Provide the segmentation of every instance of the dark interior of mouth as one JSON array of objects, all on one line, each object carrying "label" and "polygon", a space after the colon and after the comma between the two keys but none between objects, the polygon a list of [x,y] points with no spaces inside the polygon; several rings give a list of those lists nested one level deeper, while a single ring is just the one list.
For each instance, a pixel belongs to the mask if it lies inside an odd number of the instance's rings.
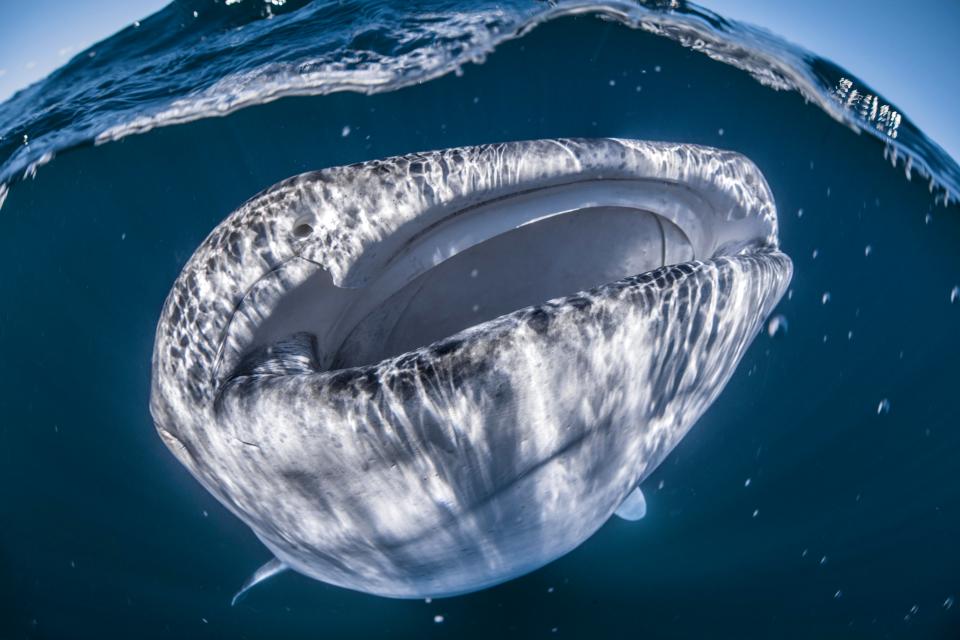
[{"label": "dark interior of mouth", "polygon": [[572,185],[486,201],[465,210],[436,214],[434,221],[403,229],[367,248],[350,265],[360,275],[347,286],[337,286],[322,268],[297,287],[284,293],[272,312],[258,326],[245,352],[249,353],[304,332],[314,335],[319,371],[374,364],[453,335],[462,330],[522,308],[589,289],[664,266],[712,256],[720,250],[755,240],[757,227],[747,220],[718,222],[711,192],[695,193],[685,185],[644,184],[632,181],[616,188]]},{"label": "dark interior of mouth", "polygon": [[341,368],[370,364],[420,347],[510,312],[670,264],[693,259],[692,247],[682,232],[671,222],[652,213],[617,207],[584,209],[532,222],[470,247],[423,273],[375,306],[368,314],[350,328],[329,366]]}]

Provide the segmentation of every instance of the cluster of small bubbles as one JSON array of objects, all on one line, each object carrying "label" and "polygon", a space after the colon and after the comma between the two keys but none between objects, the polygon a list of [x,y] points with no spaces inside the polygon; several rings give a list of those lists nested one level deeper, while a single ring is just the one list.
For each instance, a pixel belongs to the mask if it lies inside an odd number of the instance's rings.
[{"label": "cluster of small bubbles", "polygon": [[786,335],[788,328],[788,322],[784,315],[778,314],[769,319],[767,327],[768,336],[773,337]]},{"label": "cluster of small bubbles", "polygon": [[949,596],[944,600],[943,605],[944,609],[948,610],[952,608],[955,602],[953,597]]},{"label": "cluster of small bubbles", "polygon": [[436,614],[433,619],[434,623],[439,624],[443,623],[445,619],[443,615],[439,614]]},{"label": "cluster of small bubbles", "polygon": [[822,556],[819,562],[819,563],[821,566],[827,564],[828,560],[828,558],[825,554],[824,556]]},{"label": "cluster of small bubbles", "polygon": [[828,290],[828,292],[824,292],[821,297],[821,303],[825,305],[826,304],[831,300],[831,294]]},{"label": "cluster of small bubbles", "polygon": [[925,224],[929,225],[932,220],[932,215],[929,213],[928,212],[925,216],[924,220]]},{"label": "cluster of small bubbles", "polygon": [[883,398],[879,403],[877,407],[877,415],[888,414],[890,411],[890,402],[887,398]]},{"label": "cluster of small bubbles", "polygon": [[341,136],[345,138],[345,137],[349,136],[351,132],[351,128],[349,125],[345,125],[342,129],[341,132]]},{"label": "cluster of small bubbles", "polygon": [[654,70],[656,73],[660,73],[661,71],[661,67],[660,65],[656,65],[654,68]]},{"label": "cluster of small bubbles", "polygon": [[615,87],[616,85],[616,80],[612,79],[610,79],[608,83],[610,87]]},{"label": "cluster of small bubbles", "polygon": [[718,131],[718,135],[720,136],[724,136],[724,128],[719,128]]}]

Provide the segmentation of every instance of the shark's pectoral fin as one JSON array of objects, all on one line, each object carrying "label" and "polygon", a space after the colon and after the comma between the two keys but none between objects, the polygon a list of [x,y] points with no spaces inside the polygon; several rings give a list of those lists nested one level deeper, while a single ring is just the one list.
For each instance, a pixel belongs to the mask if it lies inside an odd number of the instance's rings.
[{"label": "shark's pectoral fin", "polygon": [[646,501],[641,489],[637,486],[626,498],[621,504],[615,512],[616,516],[629,521],[634,521],[642,519],[646,514]]},{"label": "shark's pectoral fin", "polygon": [[245,593],[258,584],[290,568],[278,559],[273,558],[255,571],[242,586],[240,590],[235,594],[231,601],[231,606],[234,606],[242,597]]}]

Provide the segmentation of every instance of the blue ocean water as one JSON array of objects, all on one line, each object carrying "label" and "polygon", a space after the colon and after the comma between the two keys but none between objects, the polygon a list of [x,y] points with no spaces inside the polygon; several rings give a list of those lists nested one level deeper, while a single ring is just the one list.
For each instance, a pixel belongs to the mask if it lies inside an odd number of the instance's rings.
[{"label": "blue ocean water", "polygon": [[[415,2],[221,2],[179,2],[82,53],[53,75],[0,105],[0,261],[0,352],[2,356],[0,499],[0,636],[19,638],[154,637],[651,637],[950,638],[960,636],[960,484],[956,479],[960,282],[958,191],[960,168],[890,103],[841,68],[761,33],[684,3]],[[425,149],[554,136],[612,136],[700,143],[740,151],[761,167],[777,199],[781,243],[796,265],[791,289],[776,311],[788,329],[759,336],[719,400],[645,485],[649,515],[637,524],[614,520],[575,552],[525,577],[480,593],[429,602],[382,600],[285,573],[230,608],[230,596],[269,555],[248,529],[189,477],[156,436],[148,410],[151,350],[160,306],[186,259],[219,220],[259,190],[302,171]]]}]

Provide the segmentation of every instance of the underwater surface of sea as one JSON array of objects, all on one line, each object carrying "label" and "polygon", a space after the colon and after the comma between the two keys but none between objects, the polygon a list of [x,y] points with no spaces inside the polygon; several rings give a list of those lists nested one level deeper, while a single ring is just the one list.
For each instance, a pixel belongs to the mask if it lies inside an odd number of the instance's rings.
[{"label": "underwater surface of sea", "polygon": [[[62,69],[0,105],[0,497],[0,638],[547,638],[960,638],[960,396],[960,208],[960,168],[897,109],[846,69],[684,2],[447,2],[195,0],[178,2],[82,53]],[[609,136],[697,143],[739,151],[759,165],[777,201],[782,248],[795,262],[793,283],[720,397],[644,486],[649,512],[639,523],[613,519],[581,547],[534,573],[478,593],[427,602],[375,598],[286,573],[258,587],[232,608],[231,595],[270,555],[249,529],[208,494],[171,455],[155,432],[148,408],[153,338],[163,300],[187,258],[216,224],[253,194],[299,172],[415,151],[492,142],[563,136]]]}]

